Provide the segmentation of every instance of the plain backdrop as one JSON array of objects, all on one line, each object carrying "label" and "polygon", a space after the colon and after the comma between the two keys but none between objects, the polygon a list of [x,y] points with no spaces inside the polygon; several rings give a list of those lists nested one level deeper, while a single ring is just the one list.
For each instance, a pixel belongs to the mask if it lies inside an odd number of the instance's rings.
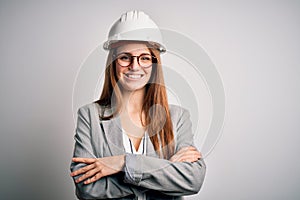
[{"label": "plain backdrop", "polygon": [[140,1],[134,0],[119,1],[115,0],[105,1],[2,1],[0,3],[0,129],[1,133],[0,146],[0,199],[23,199],[64,200],[75,199],[74,186],[69,174],[69,167],[73,149],[75,124],[73,118],[72,95],[74,83],[81,65],[91,52],[106,39],[109,28],[118,17],[127,10],[140,9],[149,14],[160,27],[178,31],[190,38],[203,47],[217,68],[223,81],[226,97],[226,117],[222,134],[213,151],[206,158],[207,172],[204,184],[199,194],[189,197],[189,199],[217,200],[222,199],[242,200],[255,199],[263,200],[300,199],[300,162],[298,157],[300,137],[300,105],[300,68],[299,64],[300,46],[300,1],[290,0],[224,1],[220,0],[194,1],[178,1],[164,0]]}]

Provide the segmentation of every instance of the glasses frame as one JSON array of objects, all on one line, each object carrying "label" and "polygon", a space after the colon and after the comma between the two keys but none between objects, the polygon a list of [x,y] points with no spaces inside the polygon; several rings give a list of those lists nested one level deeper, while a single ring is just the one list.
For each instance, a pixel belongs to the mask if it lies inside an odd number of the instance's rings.
[{"label": "glasses frame", "polygon": [[[119,54],[113,54],[114,59],[120,66],[126,68],[124,67],[129,67],[133,62],[135,57],[137,58],[137,63],[138,63],[140,67],[144,68],[148,68],[152,66],[153,64],[157,63],[157,58],[153,55],[149,53],[143,53],[138,56],[134,56],[132,54],[124,52],[123,52]],[[148,55],[152,57],[152,63],[148,66],[142,66],[140,63],[140,57],[144,55]],[[119,63],[118,58],[121,54],[122,55],[124,54],[130,56],[131,60],[127,66],[125,66]],[[156,62],[153,62],[154,61]]]}]

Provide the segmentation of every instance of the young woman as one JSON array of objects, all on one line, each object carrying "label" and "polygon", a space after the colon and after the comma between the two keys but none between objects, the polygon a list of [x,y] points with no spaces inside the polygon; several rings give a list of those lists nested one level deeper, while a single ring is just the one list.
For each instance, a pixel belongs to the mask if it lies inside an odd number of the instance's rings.
[{"label": "young woman", "polygon": [[75,139],[74,155],[71,165],[71,175],[74,179],[76,187],[76,195],[80,199],[182,199],[182,196],[198,193],[203,183],[206,168],[200,152],[193,145],[193,137],[189,112],[180,106],[169,105],[164,84],[160,54],[165,51],[156,25],[146,14],[140,11],[131,11],[122,15],[120,19],[113,26],[109,35],[109,40],[105,43],[104,48],[109,50],[103,90],[99,100],[81,107],[78,111],[78,118]]}]

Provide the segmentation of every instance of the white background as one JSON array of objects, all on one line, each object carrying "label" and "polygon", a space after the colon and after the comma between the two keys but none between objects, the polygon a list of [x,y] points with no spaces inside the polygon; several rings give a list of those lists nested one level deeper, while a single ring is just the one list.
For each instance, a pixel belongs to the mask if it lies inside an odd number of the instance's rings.
[{"label": "white background", "polygon": [[72,155],[75,124],[73,119],[72,102],[73,85],[79,68],[90,52],[103,42],[112,23],[125,11],[139,8],[149,14],[160,27],[174,30],[189,37],[202,46],[215,64],[223,80],[226,97],[226,119],[222,136],[212,153],[206,158],[207,168],[207,175],[200,193],[190,198],[207,200],[230,199],[238,200],[243,199],[300,199],[300,179],[298,155],[300,138],[299,134],[300,102],[299,56],[300,50],[299,40],[300,30],[300,1],[270,1],[223,1],[219,0],[201,1],[116,1],[100,1],[0,1],[0,90],[1,94],[0,117],[1,138],[0,143],[1,166],[0,171],[0,191],[1,199],[75,199],[74,186],[69,174],[69,166]]}]

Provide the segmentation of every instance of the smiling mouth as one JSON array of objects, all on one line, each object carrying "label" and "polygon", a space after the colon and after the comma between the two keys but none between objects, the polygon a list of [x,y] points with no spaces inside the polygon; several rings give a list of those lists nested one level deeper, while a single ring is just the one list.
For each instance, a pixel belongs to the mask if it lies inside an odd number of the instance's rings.
[{"label": "smiling mouth", "polygon": [[141,78],[145,75],[141,74],[125,74],[126,77],[132,79],[136,79],[136,80]]}]

